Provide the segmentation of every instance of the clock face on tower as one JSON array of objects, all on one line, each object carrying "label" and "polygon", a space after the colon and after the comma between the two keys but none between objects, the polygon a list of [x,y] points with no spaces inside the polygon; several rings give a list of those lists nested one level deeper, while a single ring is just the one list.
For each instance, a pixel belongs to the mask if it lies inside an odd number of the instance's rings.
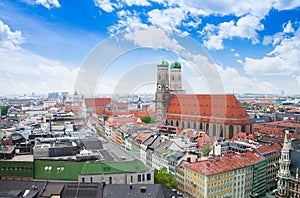
[{"label": "clock face on tower", "polygon": [[167,84],[165,87],[166,90],[169,90],[169,86]]},{"label": "clock face on tower", "polygon": [[158,84],[157,89],[160,90],[162,89],[162,85]]}]

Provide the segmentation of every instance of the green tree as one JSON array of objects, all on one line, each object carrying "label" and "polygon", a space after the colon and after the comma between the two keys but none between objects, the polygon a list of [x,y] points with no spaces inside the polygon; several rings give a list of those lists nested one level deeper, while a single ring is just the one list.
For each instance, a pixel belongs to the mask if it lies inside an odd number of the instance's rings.
[{"label": "green tree", "polygon": [[166,168],[164,167],[159,170],[155,169],[154,172],[154,183],[157,184],[161,184],[166,187],[170,189],[177,189],[178,184],[175,178],[171,172],[168,172]]},{"label": "green tree", "polygon": [[208,155],[212,148],[211,147],[211,143],[208,143],[205,147],[201,148],[201,151],[203,155]]},{"label": "green tree", "polygon": [[154,119],[152,117],[148,116],[145,116],[141,117],[141,120],[146,123],[154,123]]},{"label": "green tree", "polygon": [[6,115],[8,110],[7,106],[1,106],[1,115]]}]

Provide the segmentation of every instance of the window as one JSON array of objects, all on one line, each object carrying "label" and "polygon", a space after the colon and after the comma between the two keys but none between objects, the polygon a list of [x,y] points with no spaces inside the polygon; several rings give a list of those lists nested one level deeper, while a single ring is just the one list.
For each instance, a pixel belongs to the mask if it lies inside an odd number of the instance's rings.
[{"label": "window", "polygon": [[142,174],[142,181],[145,181],[145,176],[146,175]]},{"label": "window", "polygon": [[151,173],[148,173],[147,176],[147,181],[151,180]]},{"label": "window", "polygon": [[141,182],[141,175],[139,173],[138,178],[138,182]]},{"label": "window", "polygon": [[233,125],[230,125],[229,128],[229,138],[231,139],[233,136]]},{"label": "window", "polygon": [[133,183],[133,176],[131,174],[130,178],[130,182]]},{"label": "window", "polygon": [[112,184],[112,177],[109,177],[109,184]]}]

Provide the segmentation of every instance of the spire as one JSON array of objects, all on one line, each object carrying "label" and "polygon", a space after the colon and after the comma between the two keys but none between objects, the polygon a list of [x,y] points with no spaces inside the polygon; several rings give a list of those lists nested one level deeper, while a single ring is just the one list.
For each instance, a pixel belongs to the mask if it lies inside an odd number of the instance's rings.
[{"label": "spire", "polygon": [[280,168],[279,169],[279,177],[289,177],[290,175],[290,166],[291,162],[290,157],[291,144],[287,137],[287,135],[289,131],[287,129],[285,132],[285,135],[283,147],[281,153],[281,157],[279,161]]},{"label": "spire", "polygon": [[291,150],[291,144],[289,140],[288,141],[288,137],[289,131],[287,130],[285,130],[285,135],[284,139],[283,150],[287,151]]}]

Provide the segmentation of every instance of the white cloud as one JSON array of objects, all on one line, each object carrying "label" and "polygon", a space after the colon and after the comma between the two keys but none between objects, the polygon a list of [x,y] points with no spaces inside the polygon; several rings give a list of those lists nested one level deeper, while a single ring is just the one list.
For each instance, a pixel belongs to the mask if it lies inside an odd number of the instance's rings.
[{"label": "white cloud", "polygon": [[52,7],[54,7],[59,8],[60,6],[59,2],[57,1],[59,0],[36,0],[35,2],[36,4],[40,4],[49,9]]},{"label": "white cloud", "polygon": [[296,77],[296,81],[297,83],[299,87],[300,85],[300,76],[298,76]]},{"label": "white cloud", "polygon": [[135,5],[138,6],[150,6],[151,4],[146,0],[122,0],[129,6]]},{"label": "white cloud", "polygon": [[244,38],[253,40],[252,41],[253,44],[258,43],[258,36],[256,31],[260,31],[263,30],[264,26],[260,23],[260,19],[257,17],[248,15],[241,18],[235,23],[234,21],[220,23],[218,26],[216,26],[209,24],[205,27],[201,33],[203,36],[207,35],[206,39],[204,41],[204,45],[209,49],[214,49],[218,50],[224,48],[223,41],[225,39],[230,39],[234,37]]},{"label": "white cloud", "polygon": [[94,0],[96,6],[102,9],[107,12],[111,12],[114,11],[114,7],[116,7],[116,4],[111,2],[110,0]]},{"label": "white cloud", "polygon": [[152,27],[147,27],[147,28],[131,31],[133,32],[126,33],[124,37],[129,40],[140,46],[146,47],[159,48],[164,49],[168,49],[173,51],[178,52],[184,48],[175,40],[170,38],[168,34],[163,30],[158,28]]},{"label": "white cloud", "polygon": [[293,33],[295,31],[293,27],[292,28],[292,24],[291,21],[287,21],[289,22],[283,25],[283,27],[284,31],[283,29],[283,33]]},{"label": "white cloud", "polygon": [[287,21],[289,22],[283,24],[282,26],[283,30],[282,32],[278,32],[275,34],[271,36],[270,35],[264,36],[263,43],[263,45],[267,45],[272,44],[274,46],[280,43],[282,40],[283,39],[288,37],[295,32],[295,31],[292,25],[291,21]]},{"label": "white cloud", "polygon": [[59,8],[60,6],[60,4],[58,0],[21,0],[29,4],[34,5],[41,5],[48,9],[54,8],[52,7]]},{"label": "white cloud", "polygon": [[20,48],[21,49],[10,50],[0,49],[0,74],[1,94],[21,94],[34,92],[37,93],[45,93],[53,91],[73,91],[74,87],[75,78],[78,72],[78,68],[72,68],[63,64],[58,61],[47,59]]},{"label": "white cloud", "polygon": [[279,90],[276,86],[269,82],[263,80],[251,79],[240,75],[237,70],[231,67],[228,67],[224,68],[220,66],[217,66],[220,76],[221,76],[225,92],[230,93],[244,93],[248,92],[257,93],[275,93],[275,94],[279,92]]},{"label": "white cloud", "polygon": [[18,48],[20,44],[22,44],[24,41],[24,37],[23,39],[22,35],[21,31],[14,31],[16,32],[11,31],[10,27],[6,24],[4,24],[0,19],[0,48],[13,49]]},{"label": "white cloud", "polygon": [[290,1],[282,0],[275,0],[273,4],[274,8],[278,9],[279,10],[287,10],[295,8],[300,6],[300,1],[298,0],[288,0]]},{"label": "white cloud", "polygon": [[162,10],[155,9],[149,12],[148,15],[149,16],[148,21],[153,25],[160,28],[173,30],[177,30],[177,28],[176,27],[180,25],[183,20],[186,16],[186,12],[183,10],[177,7],[178,8],[170,8]]},{"label": "white cloud", "polygon": [[[147,11],[143,11],[139,13],[135,12],[132,16],[124,18],[119,16],[120,19],[117,25],[110,27],[112,33],[128,30],[126,26],[129,26],[129,30],[133,29],[130,27],[152,26],[175,31],[181,33],[183,27],[196,29],[202,21],[201,17],[212,16],[235,16],[238,18],[234,21],[226,21],[215,25],[207,24],[201,32],[204,37],[203,41],[205,46],[209,49],[219,50],[224,48],[224,43],[222,42],[226,39],[239,38],[251,40],[253,44],[259,43],[258,32],[264,29],[262,21],[267,15],[271,9],[283,10],[286,9],[292,9],[300,6],[299,0],[296,0],[287,2],[283,0],[272,0],[262,1],[258,3],[254,0],[236,1],[229,0],[221,1],[215,0],[207,1],[189,0],[191,1],[181,0],[173,0],[169,1],[159,0],[124,0],[120,1],[106,0],[94,0],[97,6],[108,12],[116,11],[114,9],[123,9],[129,6],[145,6],[150,7],[151,3],[159,3],[164,7],[159,10],[154,9]],[[265,37],[263,44],[269,44],[274,41],[275,43],[279,41],[279,39],[274,39],[269,37]],[[284,32],[292,32],[293,30],[290,22],[285,25]],[[137,25],[131,25],[132,23]]]},{"label": "white cloud", "polygon": [[130,32],[135,30],[144,29],[148,27],[146,24],[142,23],[140,18],[136,15],[138,14],[134,12],[133,13],[127,10],[122,10],[118,12],[117,13],[117,14],[120,19],[117,24],[110,27],[109,30],[112,34],[117,34],[121,32]]},{"label": "white cloud", "polygon": [[256,75],[264,76],[271,75],[290,75],[300,70],[300,30],[299,28],[294,37],[288,38],[284,38],[280,43],[280,44],[275,47],[275,49],[262,58],[260,59],[249,58],[245,58],[244,63],[244,68],[249,74]]}]

